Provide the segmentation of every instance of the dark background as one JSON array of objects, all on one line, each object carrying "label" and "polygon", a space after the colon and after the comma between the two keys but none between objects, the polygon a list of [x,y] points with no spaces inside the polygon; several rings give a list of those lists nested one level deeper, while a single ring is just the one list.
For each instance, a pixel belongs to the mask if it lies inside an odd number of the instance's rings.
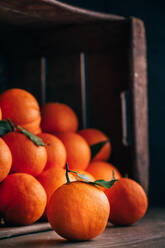
[{"label": "dark background", "polygon": [[164,160],[165,152],[165,104],[165,35],[165,5],[164,1],[156,0],[158,1],[149,1],[115,0],[116,1],[102,0],[66,0],[62,2],[89,9],[108,13],[115,14],[127,17],[129,16],[133,16],[141,18],[144,22],[146,29],[147,42],[148,72],[148,92],[149,114],[149,139],[150,161],[150,191],[149,189],[150,199],[151,203],[156,205],[165,204],[165,158]]}]

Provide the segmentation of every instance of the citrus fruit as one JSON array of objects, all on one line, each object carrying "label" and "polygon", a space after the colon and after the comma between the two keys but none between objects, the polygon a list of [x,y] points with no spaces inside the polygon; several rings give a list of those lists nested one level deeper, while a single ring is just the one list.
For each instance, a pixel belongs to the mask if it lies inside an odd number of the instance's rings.
[{"label": "citrus fruit", "polygon": [[42,124],[42,130],[49,133],[64,132],[69,131],[76,132],[78,128],[78,119],[75,113],[72,109],[72,108],[65,104],[61,103],[49,102],[51,103],[46,103],[44,106],[43,104],[41,112],[42,114],[42,121],[41,126]]},{"label": "citrus fruit", "polygon": [[11,168],[12,162],[12,156],[9,148],[5,142],[4,142],[2,138],[0,138],[0,182],[2,182],[7,176],[8,175]]},{"label": "citrus fruit", "polygon": [[106,194],[109,200],[111,208],[110,216],[109,218],[110,222],[111,222],[116,225],[130,225],[136,222],[143,217],[146,212],[148,205],[148,200],[146,194],[141,186],[135,181],[131,179],[127,178],[121,178],[115,183],[113,187],[107,190],[105,190],[105,194]]},{"label": "citrus fruit", "polygon": [[[36,124],[35,128],[33,127],[32,129],[39,128],[41,119],[39,104],[35,98],[32,94],[25,90],[16,88],[12,88],[3,92],[0,96],[0,105],[2,112],[3,119],[7,119],[9,118],[13,121],[15,125],[21,125],[23,128],[25,124],[25,129],[29,124],[29,128],[31,124],[33,126],[32,122],[38,123],[38,125]],[[31,131],[30,127],[28,130]]]},{"label": "citrus fruit", "polygon": [[106,226],[110,210],[109,202],[105,194],[95,186],[81,181],[78,181],[65,184],[58,188],[53,194],[48,204],[47,212],[48,220],[53,228],[58,234],[67,239],[72,240],[89,240],[97,236],[103,232]]},{"label": "citrus fruit", "polygon": [[105,180],[107,181],[112,180],[113,173],[113,169],[115,173],[115,178],[118,179],[122,176],[121,175],[117,168],[113,165],[107,162],[103,161],[94,161],[92,162],[91,162],[86,170],[88,172],[92,174],[96,180],[101,179]]},{"label": "citrus fruit", "polygon": [[38,118],[38,119],[30,123],[25,124],[21,125],[21,126],[30,132],[36,135],[42,132],[42,130],[40,126],[41,120],[41,118]]},{"label": "citrus fruit", "polygon": [[109,159],[111,152],[111,145],[110,141],[109,141],[108,140],[108,137],[101,131],[97,129],[91,128],[85,128],[87,129],[83,129],[79,131],[78,130],[78,134],[82,136],[87,142],[90,146],[91,145],[104,141],[105,141],[108,141],[105,145],[102,148],[94,157],[92,160],[95,161],[101,160],[105,161]]},{"label": "citrus fruit", "polygon": [[26,225],[31,224],[38,220],[42,215],[45,209],[47,199],[45,190],[39,182],[32,176],[28,174],[24,173],[15,173],[8,175],[6,179],[0,184],[0,211],[3,215],[6,221],[13,224],[18,225]]},{"label": "citrus fruit", "polygon": [[[41,183],[45,190],[47,194],[47,201],[48,203],[51,197],[51,196],[57,188],[66,183],[66,175],[65,177],[66,170],[62,168],[54,167],[56,168],[51,168],[43,171],[37,178],[40,183]],[[75,181],[75,177],[70,173],[69,174],[70,181]]]},{"label": "citrus fruit", "polygon": [[47,151],[47,162],[45,167],[44,170],[46,170],[53,167],[59,167],[63,168],[65,166],[66,162],[66,150],[64,145],[61,140],[53,135],[46,133],[40,133],[38,136],[42,139],[45,145],[45,147]]},{"label": "citrus fruit", "polygon": [[60,138],[64,145],[66,149],[67,155],[67,161],[71,169],[85,170],[87,167],[90,161],[91,156],[91,152],[89,146],[85,140],[85,139],[76,133],[70,132],[62,132],[64,133],[59,133],[57,136]]},{"label": "citrus fruit", "polygon": [[4,141],[6,142],[10,149],[12,154],[12,160],[13,158],[11,171],[14,172],[22,172],[30,174],[34,176],[38,176],[42,171],[44,168],[46,164],[47,159],[47,155],[46,148],[43,146],[38,146],[36,145],[29,139],[23,134],[18,132],[11,132],[3,136]]}]

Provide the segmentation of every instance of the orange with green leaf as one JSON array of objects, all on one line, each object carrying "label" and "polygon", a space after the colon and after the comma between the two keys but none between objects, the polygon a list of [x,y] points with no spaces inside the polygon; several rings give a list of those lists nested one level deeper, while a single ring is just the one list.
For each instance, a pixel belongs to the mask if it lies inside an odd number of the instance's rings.
[{"label": "orange with green leaf", "polygon": [[[106,182],[103,180],[99,180],[91,182],[83,175],[68,169],[68,166],[66,166],[66,173],[67,183],[58,188],[53,194],[48,204],[47,213],[48,219],[51,225],[56,232],[63,237],[67,239],[74,240],[88,240],[93,238],[97,236],[103,232],[107,224],[108,219],[110,211],[110,208],[108,200],[103,191],[100,190],[98,186],[105,186],[108,188],[112,186],[116,180]],[[70,172],[74,173],[78,176],[85,181],[80,181],[70,182],[68,174]]]},{"label": "orange with green leaf", "polygon": [[111,143],[108,137],[101,131],[97,129],[91,128],[87,128],[79,131],[78,134],[82,136],[87,142],[91,147],[91,149],[97,149],[97,145],[98,147],[98,152],[92,156],[92,160],[95,161],[102,160],[104,161],[108,160],[111,154],[112,146],[111,148]]},{"label": "orange with green leaf", "polygon": [[94,161],[90,163],[86,170],[88,172],[92,174],[96,179],[100,179],[101,178],[108,181],[112,179],[113,175],[113,170],[115,174],[115,178],[117,179],[121,178],[121,175],[118,169],[113,165],[107,162],[103,161]]},{"label": "orange with green leaf", "polygon": [[3,138],[3,139],[10,149],[12,156],[12,165],[11,172],[24,172],[30,174],[34,176],[38,176],[41,173],[45,166],[47,161],[47,152],[43,142],[42,139],[26,130],[20,126],[15,126],[11,120],[7,121],[4,120],[0,121],[0,134]]}]

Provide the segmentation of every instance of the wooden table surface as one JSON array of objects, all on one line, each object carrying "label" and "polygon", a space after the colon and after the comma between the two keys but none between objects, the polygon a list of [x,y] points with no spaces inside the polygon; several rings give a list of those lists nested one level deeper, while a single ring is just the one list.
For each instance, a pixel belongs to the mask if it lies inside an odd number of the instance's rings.
[{"label": "wooden table surface", "polygon": [[157,248],[161,248],[165,247],[165,209],[161,208],[159,209],[155,209],[149,210],[145,217],[133,226],[125,227],[115,227],[109,224],[104,232],[99,236],[92,241],[80,242],[69,242],[63,239],[59,236],[52,230],[45,230],[45,232],[43,227],[42,232],[30,234],[26,234],[10,238],[0,239],[0,247],[5,248],[15,248],[13,247],[22,248],[28,248],[30,247],[35,248],[64,247],[68,248],[72,247],[89,248],[108,248],[129,247],[133,248],[138,247]]}]

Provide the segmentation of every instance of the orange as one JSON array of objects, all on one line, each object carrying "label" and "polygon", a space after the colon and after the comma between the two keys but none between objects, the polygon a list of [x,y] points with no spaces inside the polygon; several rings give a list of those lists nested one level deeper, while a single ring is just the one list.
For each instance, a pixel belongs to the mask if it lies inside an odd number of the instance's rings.
[{"label": "orange", "polygon": [[[66,183],[66,175],[65,177],[66,170],[62,168],[54,167],[56,168],[51,168],[47,170],[44,170],[37,178],[40,183],[41,183],[45,190],[47,194],[47,199],[48,203],[51,197],[51,196],[57,188]],[[70,173],[69,174],[70,181],[75,181],[75,177]]]},{"label": "orange", "polygon": [[59,167],[63,168],[65,166],[66,162],[66,150],[64,145],[61,140],[53,135],[46,133],[40,133],[38,136],[42,139],[45,145],[46,151],[47,149],[47,162],[45,167],[44,170],[54,167]]},{"label": "orange", "polygon": [[40,126],[41,120],[41,118],[39,118],[34,121],[30,123],[24,124],[21,125],[21,127],[25,128],[27,130],[32,133],[36,135],[42,132],[42,130]]},{"label": "orange", "polygon": [[75,169],[81,170],[85,170],[87,167],[90,161],[91,156],[91,152],[89,146],[85,140],[84,138],[77,134],[72,132],[64,132],[57,135],[62,141],[66,149],[67,153],[67,161],[71,170],[77,170]]},{"label": "orange", "polygon": [[72,240],[89,240],[97,236],[103,232],[106,226],[108,220],[110,209],[109,203],[107,198],[105,194],[95,186],[81,181],[76,181],[69,184],[65,184],[58,188],[53,194],[48,204],[47,214],[48,220],[53,228],[58,234],[67,239]]},{"label": "orange", "polygon": [[31,224],[38,220],[42,215],[45,209],[46,204],[47,200],[46,193],[44,189],[40,183],[32,176],[28,174],[24,173],[15,173],[10,175],[1,183],[0,188],[0,211],[3,215],[6,221],[16,225],[26,225]]},{"label": "orange", "polygon": [[110,216],[109,218],[112,223],[118,225],[128,225],[132,224],[136,222],[143,217],[146,212],[148,205],[148,200],[146,194],[141,186],[135,181],[131,179],[126,178],[122,178],[114,184],[113,187],[108,190],[104,191],[107,196],[109,200],[111,208]]},{"label": "orange", "polygon": [[38,146],[34,144],[31,140],[27,138],[24,134],[16,132],[11,132],[3,136],[4,141],[6,142],[9,147],[11,151],[13,160],[12,165],[11,171],[14,172],[24,172],[30,174],[34,176],[38,176],[41,173],[45,166],[47,159],[47,155],[46,148],[43,146]]},{"label": "orange", "polygon": [[121,175],[117,168],[113,165],[107,162],[103,161],[94,161],[93,163],[92,161],[86,170],[88,172],[92,174],[96,179],[97,180],[102,179],[108,181],[112,180],[113,173],[113,169],[115,173],[115,178],[118,179],[122,176]]},{"label": "orange", "polygon": [[46,132],[50,133],[63,132],[69,131],[74,132],[76,132],[78,128],[78,119],[75,113],[72,109],[72,108],[65,104],[61,103],[49,102],[51,103],[46,103],[42,108],[42,123],[41,123],[43,131]]},{"label": "orange", "polygon": [[[89,145],[91,145],[104,141],[108,140],[108,138],[102,131],[92,128],[89,128],[81,130],[77,133],[80,135],[86,140]],[[111,144],[109,140],[101,149],[93,159],[93,161],[103,160],[104,161],[108,160],[110,156],[111,152]]]},{"label": "orange", "polygon": [[31,95],[28,91],[21,89],[14,88],[12,89],[7,90],[0,95],[0,105],[2,112],[3,119],[7,119],[9,118],[13,121],[15,125],[20,125],[23,127],[27,125],[31,125],[32,122],[39,122],[38,126],[39,128],[41,118],[39,105],[37,101],[32,94]]},{"label": "orange", "polygon": [[7,176],[8,175],[11,168],[12,162],[12,156],[9,148],[5,142],[0,137],[0,182],[2,182]]}]

